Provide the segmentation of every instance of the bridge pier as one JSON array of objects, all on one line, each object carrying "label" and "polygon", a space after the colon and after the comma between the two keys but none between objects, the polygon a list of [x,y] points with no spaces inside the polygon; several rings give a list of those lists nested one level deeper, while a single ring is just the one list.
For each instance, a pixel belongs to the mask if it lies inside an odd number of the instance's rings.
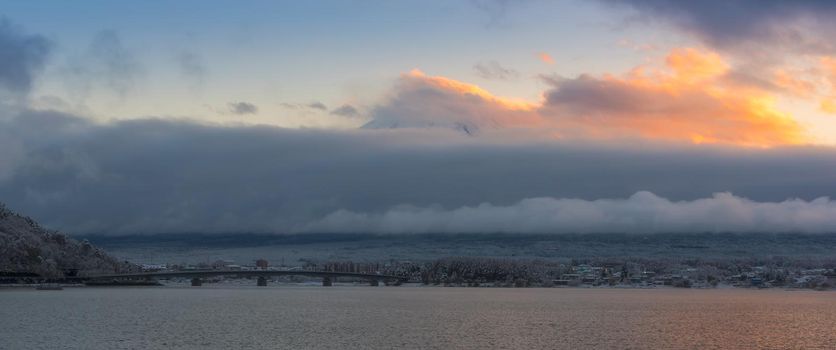
[{"label": "bridge pier", "polygon": [[390,280],[384,280],[384,284],[387,286],[401,286],[403,282],[402,280],[398,279],[394,279]]},{"label": "bridge pier", "polygon": [[[399,276],[370,273],[342,272],[317,270],[303,270],[293,269],[289,270],[273,270],[269,271],[259,270],[191,270],[159,271],[152,272],[105,274],[80,277],[77,279],[93,284],[112,280],[114,285],[123,284],[151,285],[156,283],[147,283],[156,279],[164,279],[175,278],[182,283],[185,279],[189,279],[192,287],[202,286],[204,281],[211,282],[214,276],[229,276],[233,278],[247,278],[251,281],[253,277],[258,278],[258,286],[264,286],[270,276],[307,276],[311,278],[322,278],[322,286],[332,286],[340,278],[347,278],[353,281],[362,283],[363,280],[373,286],[378,286],[382,284],[391,285],[394,280],[394,285],[399,285],[404,278]],[[130,279],[134,283],[116,282]]]}]

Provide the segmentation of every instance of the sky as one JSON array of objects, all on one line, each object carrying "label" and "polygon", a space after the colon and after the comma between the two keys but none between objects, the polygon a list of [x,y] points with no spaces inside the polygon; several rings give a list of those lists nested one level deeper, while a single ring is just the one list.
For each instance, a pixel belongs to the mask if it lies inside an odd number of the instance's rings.
[{"label": "sky", "polygon": [[0,1],[0,201],[56,229],[78,234],[366,232],[382,233],[465,232],[550,233],[581,232],[836,232],[836,143],[836,46],[832,42],[836,4],[829,1],[736,0],[732,1],[619,0],[321,1],[142,1]]}]

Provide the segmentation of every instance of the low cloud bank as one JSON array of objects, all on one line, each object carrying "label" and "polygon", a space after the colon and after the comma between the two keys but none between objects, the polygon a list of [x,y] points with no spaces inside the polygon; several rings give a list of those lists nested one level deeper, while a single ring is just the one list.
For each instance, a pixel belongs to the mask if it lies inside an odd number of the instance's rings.
[{"label": "low cloud bank", "polygon": [[716,193],[712,197],[688,201],[672,201],[643,190],[626,199],[583,200],[579,199],[529,198],[508,206],[499,206],[488,203],[448,210],[438,207],[399,206],[377,214],[340,210],[304,227],[299,231],[336,233],[341,232],[402,233],[659,233],[721,233],[725,232],[746,233],[836,233],[836,202],[824,197],[809,201],[794,199],[778,202],[757,202],[728,193]]},{"label": "low cloud bank", "polygon": [[[834,210],[819,215],[817,197],[836,197],[836,155],[831,147],[791,147],[759,149],[632,142],[628,144],[585,143],[577,140],[540,142],[462,137],[453,131],[440,129],[335,131],[208,125],[185,121],[152,119],[98,123],[76,116],[47,111],[27,111],[7,116],[0,109],[0,132],[0,200],[16,211],[28,214],[49,228],[76,234],[206,233],[323,231],[420,232],[475,232],[666,231],[825,231],[833,227]],[[718,197],[707,201],[724,204],[715,211],[691,216],[669,208],[700,208],[701,199],[718,192],[730,192],[757,202],[780,202],[793,197],[814,202],[782,202],[779,206],[799,205],[795,216],[770,213],[722,219],[755,203]],[[639,191],[648,191],[675,202],[647,199],[645,195],[629,197]],[[595,201],[601,198],[626,198],[630,200]],[[416,208],[397,207],[405,202]]]}]

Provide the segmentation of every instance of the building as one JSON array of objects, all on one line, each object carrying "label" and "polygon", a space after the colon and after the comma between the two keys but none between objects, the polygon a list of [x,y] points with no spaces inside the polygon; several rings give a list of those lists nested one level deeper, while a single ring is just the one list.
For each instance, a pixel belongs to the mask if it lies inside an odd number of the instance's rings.
[{"label": "building", "polygon": [[257,259],[255,263],[256,267],[263,270],[267,269],[269,265],[268,261],[265,259]]}]

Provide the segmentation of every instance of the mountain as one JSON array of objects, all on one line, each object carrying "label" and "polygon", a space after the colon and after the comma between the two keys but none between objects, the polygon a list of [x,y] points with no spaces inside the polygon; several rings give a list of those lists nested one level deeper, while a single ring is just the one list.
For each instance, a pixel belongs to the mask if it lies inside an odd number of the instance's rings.
[{"label": "mountain", "polygon": [[61,277],[76,270],[79,274],[110,273],[135,269],[134,265],[125,262],[121,262],[85,241],[77,241],[61,233],[43,228],[30,218],[18,214],[8,209],[0,202],[0,272],[27,272],[36,273],[45,277]]}]

